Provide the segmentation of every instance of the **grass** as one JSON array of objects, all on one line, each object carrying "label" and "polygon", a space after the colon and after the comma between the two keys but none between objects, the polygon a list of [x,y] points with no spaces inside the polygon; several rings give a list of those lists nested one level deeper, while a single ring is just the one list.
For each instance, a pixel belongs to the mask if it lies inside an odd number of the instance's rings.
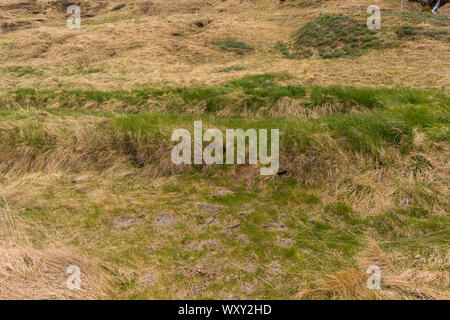
[{"label": "grass", "polygon": [[[156,13],[141,19],[140,6],[127,6],[121,14],[136,21],[130,24],[91,8],[96,17],[86,20],[81,31],[65,31],[49,10],[43,26],[33,26],[33,32],[19,30],[2,35],[3,88],[0,94],[0,230],[0,298],[165,299],[449,299],[447,266],[449,237],[448,170],[450,102],[447,89],[445,32],[446,17],[416,12],[383,12],[383,28],[376,33],[368,31],[365,22],[342,15],[320,15],[320,5],[288,3],[280,13],[270,5],[258,8],[258,21],[252,22],[237,2],[235,12],[220,13],[223,4],[200,4],[199,13],[211,22],[203,29],[192,24],[195,12],[183,13],[192,3],[177,2],[168,6],[169,17]],[[280,175],[260,177],[258,167],[242,165],[196,166],[174,166],[170,160],[172,129],[185,128],[191,132],[195,120],[203,121],[203,128],[280,129]],[[393,28],[424,22],[434,26],[417,30],[413,44],[391,39]],[[83,291],[68,291],[64,286],[68,264],[81,266]],[[382,267],[382,290],[367,290],[365,271],[370,264]],[[343,7],[339,1],[329,0],[325,9],[367,18]],[[200,210],[199,203],[226,206],[214,213]],[[131,221],[131,225],[120,227],[117,221]],[[19,12],[7,13],[13,23]],[[107,22],[109,33],[96,24]],[[291,5],[304,8],[290,12]],[[171,223],[163,224],[169,214]],[[381,45],[381,38],[391,45]],[[156,0],[155,5],[168,5]]]},{"label": "grass", "polygon": [[[0,158],[0,167],[6,178],[0,185],[14,212],[21,212],[20,222],[26,226],[39,220],[56,233],[45,232],[40,226],[21,230],[40,247],[56,239],[89,257],[99,257],[108,268],[100,272],[110,283],[108,298],[166,298],[259,297],[279,299],[298,297],[323,298],[362,294],[375,298],[352,287],[346,294],[334,280],[323,288],[324,282],[341,276],[349,268],[357,270],[346,274],[356,285],[360,282],[358,256],[365,255],[368,233],[397,264],[395,257],[402,254],[412,264],[417,252],[426,257],[437,256],[442,251],[425,251],[426,245],[440,250],[446,243],[447,218],[434,212],[448,210],[448,204],[437,199],[445,192],[442,169],[432,166],[440,151],[433,151],[440,142],[430,137],[417,144],[415,135],[448,122],[444,96],[436,100],[427,94],[418,95],[424,99],[404,99],[407,95],[401,89],[391,90],[374,89],[374,93],[385,98],[382,106],[358,97],[371,96],[364,90],[358,96],[356,87],[346,91],[322,88],[327,93],[365,105],[365,112],[309,119],[224,117],[215,115],[183,115],[118,111],[67,110],[26,107],[1,108],[0,147],[9,158]],[[169,158],[171,143],[168,139],[172,129],[182,127],[192,130],[192,121],[203,120],[205,127],[230,128],[275,127],[281,130],[281,160],[289,177],[264,179],[257,175],[242,179],[239,166],[223,166],[212,168],[171,168]],[[273,90],[274,81],[289,81],[289,75],[265,75],[247,77],[227,84],[223,89],[238,90],[260,96],[259,90]],[[114,227],[114,218],[144,215],[136,225],[125,228]],[[196,203],[225,204],[225,210],[212,214],[198,210]],[[173,225],[158,228],[155,221],[160,213],[171,213],[176,219]],[[384,288],[377,297],[409,295],[408,290]],[[9,187],[17,178],[35,174],[34,185],[21,184],[16,188]],[[317,179],[318,172],[324,173],[337,165],[335,173],[324,180]],[[217,197],[214,189],[225,186],[234,193]],[[44,170],[56,170],[60,174],[51,177],[39,172],[40,162]],[[438,285],[433,285],[434,295],[445,294]],[[89,176],[76,184],[70,182],[81,175]],[[403,178],[414,172],[416,178],[409,182]],[[439,267],[429,266],[436,272],[443,272]],[[15,193],[31,195],[16,198]],[[418,149],[426,158],[417,157]],[[372,198],[384,198],[374,204]],[[394,218],[388,211],[394,212],[400,219]]]},{"label": "grass", "polygon": [[13,73],[18,77],[22,77],[28,75],[42,76],[43,74],[42,72],[38,71],[36,71],[33,67],[29,66],[9,66],[5,68],[5,70],[6,72]]},{"label": "grass", "polygon": [[235,39],[230,39],[220,40],[215,40],[211,42],[213,44],[217,46],[221,49],[226,51],[230,51],[239,55],[243,55],[251,52],[255,50],[254,49],[253,47],[241,41],[234,40]]},{"label": "grass", "polygon": [[239,66],[232,66],[224,68],[223,68],[218,71],[218,72],[227,73],[234,71],[240,71],[245,70],[245,67]]},{"label": "grass", "polygon": [[308,58],[316,54],[323,58],[331,58],[352,57],[361,55],[366,50],[370,48],[378,48],[382,42],[377,36],[375,31],[369,29],[362,23],[350,17],[343,15],[336,15],[326,14],[319,17],[313,21],[308,23],[303,26],[295,33],[293,42],[289,46],[280,42],[276,45],[282,54],[289,58]]},{"label": "grass", "polygon": [[416,24],[419,24],[424,22],[431,23],[436,25],[443,26],[447,25],[448,16],[444,14],[435,15],[430,12],[425,12],[403,11],[397,11],[383,10],[383,15],[388,16],[398,16],[403,17],[408,19]]},{"label": "grass", "polygon": [[446,40],[450,40],[450,33],[444,30],[429,29],[427,30],[421,26],[417,26],[406,25],[400,26],[395,28],[394,31],[399,39],[407,39],[411,40],[416,39],[420,37],[427,37],[437,39]]},{"label": "grass", "polygon": [[276,115],[282,116],[287,114],[278,111],[276,105],[284,99],[289,98],[292,104],[290,112],[294,114],[301,112],[310,112],[320,108],[327,110],[331,105],[333,110],[345,112],[350,108],[365,108],[370,109],[383,108],[390,104],[410,104],[414,105],[436,103],[449,105],[448,98],[440,92],[436,91],[401,88],[357,88],[336,86],[324,87],[298,85],[286,73],[265,73],[264,74],[250,75],[212,87],[170,87],[154,88],[144,86],[138,89],[128,91],[124,90],[108,91],[92,90],[58,90],[23,88],[10,91],[4,101],[6,105],[16,104],[21,105],[38,106],[52,103],[62,108],[78,108],[82,106],[88,106],[95,109],[107,108],[141,110],[147,109],[150,104],[155,105],[172,113],[192,112],[197,113],[211,113],[224,112],[238,115],[245,111],[265,115],[269,112]]}]

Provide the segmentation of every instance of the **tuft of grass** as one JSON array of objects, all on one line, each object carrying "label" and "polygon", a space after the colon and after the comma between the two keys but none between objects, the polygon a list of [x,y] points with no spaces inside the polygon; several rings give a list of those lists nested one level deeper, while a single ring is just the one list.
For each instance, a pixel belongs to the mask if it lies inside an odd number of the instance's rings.
[{"label": "tuft of grass", "polygon": [[218,72],[227,73],[234,71],[240,71],[245,70],[245,68],[241,66],[231,66],[229,67],[223,68],[219,70],[218,71]]},{"label": "tuft of grass", "polygon": [[88,67],[81,65],[80,65],[76,67],[76,69],[79,73],[84,74],[92,74],[104,72],[105,71],[101,68],[92,67]]},{"label": "tuft of grass", "polygon": [[399,214],[417,218],[423,218],[429,216],[429,211],[423,208],[417,207],[410,207],[412,208],[402,209],[398,209],[394,211],[398,214]]},{"label": "tuft of grass", "polygon": [[325,206],[325,212],[330,213],[332,213],[338,216],[346,218],[350,218],[352,213],[353,213],[353,209],[349,206],[343,203],[339,202],[335,203],[332,203]]},{"label": "tuft of grass", "polygon": [[336,86],[332,86],[328,87],[313,87],[311,90],[311,100],[314,105],[322,105],[334,100],[338,102],[353,105],[357,105],[371,109],[379,107],[384,107],[392,103],[422,104],[430,101],[430,93],[425,90],[418,90],[402,88],[400,89],[378,88],[359,88]]},{"label": "tuft of grass", "polygon": [[266,73],[259,75],[253,75],[247,76],[241,79],[231,81],[228,85],[228,87],[242,89],[245,94],[251,97],[258,98],[268,98],[273,101],[285,97],[297,98],[305,96],[306,91],[304,87],[300,85],[290,85],[284,86],[276,84],[275,80],[283,80],[289,78],[289,76],[285,74]]},{"label": "tuft of grass", "polygon": [[450,40],[450,33],[444,30],[430,29],[426,30],[424,27],[420,26],[403,25],[395,28],[394,31],[399,39],[403,39],[414,40],[420,37],[426,37],[445,40]]},{"label": "tuft of grass", "polygon": [[26,75],[31,75],[42,76],[43,74],[42,72],[38,71],[36,71],[33,67],[29,66],[8,66],[10,67],[6,67],[5,70],[7,72],[13,73],[18,77],[22,77]]},{"label": "tuft of grass", "polygon": [[314,53],[311,49],[301,48],[297,48],[294,52],[294,50],[291,51],[283,42],[279,41],[276,45],[275,48],[281,52],[286,58],[293,59],[303,59],[311,57]]},{"label": "tuft of grass", "polygon": [[412,148],[414,135],[413,128],[403,121],[395,117],[382,114],[356,114],[351,116],[336,115],[327,119],[327,123],[330,129],[337,133],[346,137],[346,141],[351,149],[357,151],[362,151],[377,157],[382,154],[382,148],[390,145],[399,147],[400,150],[405,153],[409,152]]},{"label": "tuft of grass", "polygon": [[253,47],[243,42],[229,38],[228,39],[222,40],[215,40],[211,42],[212,44],[217,46],[221,49],[226,51],[230,51],[240,55],[246,54],[255,50],[254,49]]},{"label": "tuft of grass", "polygon": [[315,53],[324,58],[331,58],[352,57],[361,55],[364,51],[370,48],[376,48],[380,46],[382,42],[376,35],[376,32],[367,28],[364,24],[350,17],[341,14],[335,15],[327,14],[319,17],[313,21],[308,23],[303,26],[295,33],[293,43],[288,46],[280,42],[276,45],[282,54],[289,58],[306,58],[311,57]]},{"label": "tuft of grass", "polygon": [[400,16],[408,19],[411,23],[418,24],[425,22],[433,24],[438,25],[446,26],[449,17],[445,15],[436,15],[429,12],[425,12],[403,11],[397,11],[383,10],[383,15],[388,16]]}]

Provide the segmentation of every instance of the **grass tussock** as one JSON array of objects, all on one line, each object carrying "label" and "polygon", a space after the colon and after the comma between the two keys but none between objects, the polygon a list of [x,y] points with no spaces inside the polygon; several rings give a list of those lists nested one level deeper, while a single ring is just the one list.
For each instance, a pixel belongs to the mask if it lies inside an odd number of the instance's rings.
[{"label": "grass tussock", "polygon": [[416,40],[422,37],[426,37],[439,40],[448,41],[450,40],[450,33],[445,30],[429,29],[428,30],[421,26],[404,25],[404,26],[395,27],[394,31],[399,39]]},{"label": "grass tussock", "polygon": [[215,40],[211,42],[212,44],[217,46],[218,47],[223,50],[232,52],[239,55],[243,55],[251,52],[255,50],[254,48],[246,43],[232,39],[226,39],[224,40]]},{"label": "grass tussock", "polygon": [[308,58],[316,54],[323,58],[336,58],[357,56],[361,55],[364,51],[370,48],[376,48],[380,46],[382,42],[376,35],[376,32],[367,28],[364,24],[348,16],[326,14],[306,24],[298,30],[294,36],[294,40],[292,44],[288,46],[280,42],[277,45],[278,49],[288,58]]}]

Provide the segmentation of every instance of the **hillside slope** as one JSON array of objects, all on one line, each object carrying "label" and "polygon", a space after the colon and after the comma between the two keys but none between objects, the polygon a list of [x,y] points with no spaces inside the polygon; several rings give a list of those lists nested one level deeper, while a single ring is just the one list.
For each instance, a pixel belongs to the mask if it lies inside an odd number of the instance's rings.
[{"label": "hillside slope", "polygon": [[[210,84],[218,83],[247,74],[266,72],[286,72],[297,76],[301,82],[319,85],[341,84],[370,86],[374,85],[443,88],[448,89],[449,77],[447,72],[442,72],[449,69],[448,43],[427,37],[413,40],[398,40],[393,28],[403,25],[419,25],[428,29],[449,30],[445,15],[449,6],[443,7],[441,15],[436,16],[423,12],[419,4],[405,3],[403,14],[397,1],[371,1],[382,8],[382,28],[378,33],[384,41],[382,50],[371,50],[365,55],[352,59],[325,60],[315,57],[298,60],[286,59],[276,48],[276,43],[289,41],[296,30],[322,13],[321,4],[325,5],[324,13],[343,14],[353,17],[364,24],[369,15],[364,11],[369,2],[362,1],[363,9],[359,10],[358,1],[295,1],[279,2],[275,0],[251,1],[232,0],[224,1],[129,1],[125,7],[117,11],[110,11],[121,2],[89,1],[79,1],[82,17],[80,30],[69,30],[65,27],[66,19],[63,9],[70,2],[36,0],[26,5],[16,0],[0,5],[3,34],[0,38],[0,60],[3,69],[0,88],[56,86],[102,89],[133,88],[137,85],[152,83],[156,85],[172,84],[183,85]],[[220,48],[213,42],[233,39],[247,44],[255,49],[248,54],[240,55]],[[227,73],[216,72],[221,69],[239,66],[238,70]],[[27,67],[28,72],[18,78],[16,68]]]}]

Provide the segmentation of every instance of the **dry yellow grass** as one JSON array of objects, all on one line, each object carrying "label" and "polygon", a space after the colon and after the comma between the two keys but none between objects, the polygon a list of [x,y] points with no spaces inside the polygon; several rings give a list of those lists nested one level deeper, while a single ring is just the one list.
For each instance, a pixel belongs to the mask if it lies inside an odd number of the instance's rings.
[{"label": "dry yellow grass", "polygon": [[[118,12],[109,11],[117,3],[91,2],[82,2],[81,7],[94,17],[83,18],[81,30],[68,30],[65,26],[65,17],[54,2],[38,1],[40,8],[54,8],[45,12],[44,21],[33,23],[30,29],[21,29],[11,32],[5,32],[0,38],[0,61],[4,67],[26,65],[43,72],[43,76],[27,75],[18,79],[12,74],[2,73],[1,88],[45,86],[55,86],[103,89],[133,88],[140,84],[171,85],[193,85],[218,83],[247,74],[266,72],[290,72],[301,82],[319,85],[339,84],[365,86],[375,85],[440,88],[448,89],[449,77],[448,44],[434,40],[406,42],[401,45],[383,50],[374,50],[356,59],[338,59],[326,60],[315,58],[297,61],[284,58],[273,49],[277,41],[287,41],[295,30],[321,13],[320,3],[300,8],[288,5],[279,6],[278,1],[217,1],[155,1],[147,13],[141,8],[149,5],[144,1],[134,1]],[[220,51],[210,41],[226,38],[233,38],[247,43],[257,48],[254,53],[242,57]],[[365,21],[367,14],[358,10],[358,1],[326,1],[326,12],[347,14]],[[407,22],[396,16],[385,16],[382,32],[389,43],[396,36],[389,29],[394,25]],[[383,9],[400,11],[395,1],[371,1]],[[24,9],[8,15],[11,10],[6,10],[7,21],[23,20]],[[243,66],[244,70],[226,74],[216,72],[220,69],[232,65]],[[99,72],[87,74],[75,68],[80,66],[86,68],[99,68]],[[195,26],[196,21],[212,21],[204,27]],[[416,13],[421,7],[409,4],[408,9]],[[197,8],[200,16],[194,16]],[[292,20],[288,23],[289,14]]]},{"label": "dry yellow grass", "polygon": [[[2,232],[0,239],[0,299],[97,299],[106,298],[110,293],[110,280],[105,271],[106,267],[99,262],[76,254],[69,249],[54,243],[52,248],[40,249],[35,249],[31,241],[26,234],[26,228],[31,227],[26,223],[24,223],[10,207],[5,197],[0,200],[0,228]],[[69,266],[78,266],[82,272],[83,284],[79,290],[72,290],[67,287],[66,282],[70,275],[66,271]],[[33,227],[43,232],[52,232],[37,221]]]}]

